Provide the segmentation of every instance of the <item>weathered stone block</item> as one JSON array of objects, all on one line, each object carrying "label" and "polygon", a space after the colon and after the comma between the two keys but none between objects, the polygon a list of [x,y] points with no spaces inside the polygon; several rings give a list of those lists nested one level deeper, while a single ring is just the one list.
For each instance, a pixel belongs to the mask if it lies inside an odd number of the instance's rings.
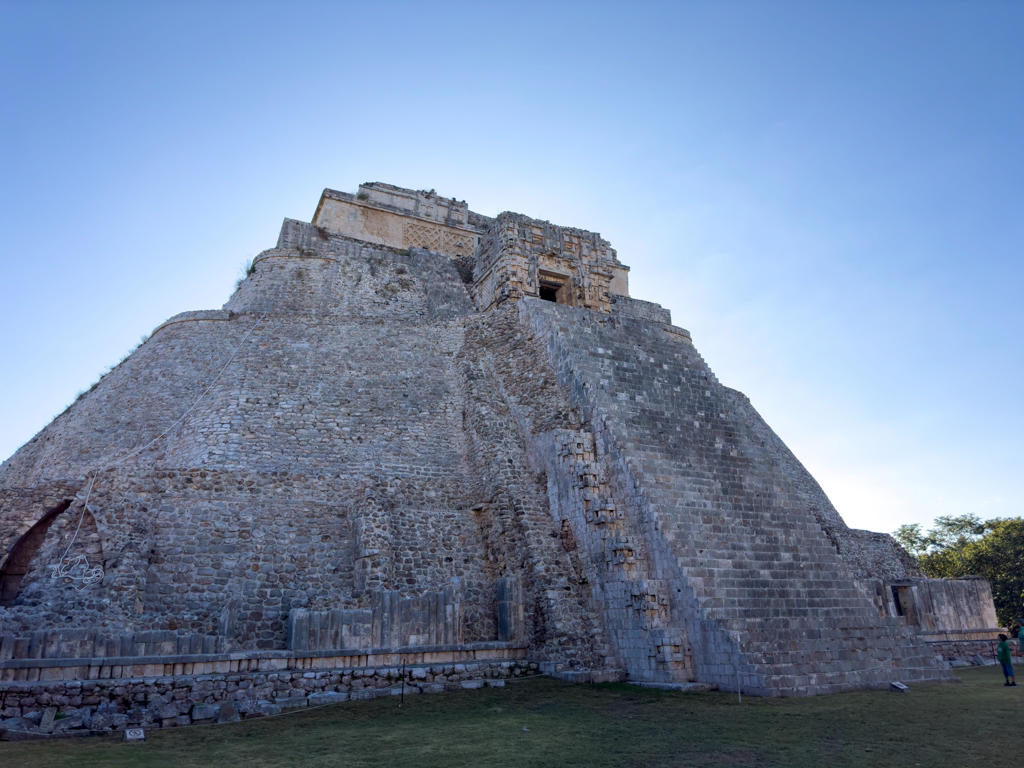
[{"label": "weathered stone block", "polygon": [[349,694],[342,692],[334,692],[326,691],[312,694],[307,698],[308,706],[317,706],[342,702],[349,700]]},{"label": "weathered stone block", "polygon": [[191,716],[192,720],[197,722],[202,721],[207,721],[212,722],[217,713],[218,707],[214,705],[199,704],[193,707],[191,711]]},{"label": "weathered stone block", "polygon": [[255,713],[261,716],[265,716],[281,714],[283,710],[283,707],[277,704],[265,701],[259,701],[255,708]]}]

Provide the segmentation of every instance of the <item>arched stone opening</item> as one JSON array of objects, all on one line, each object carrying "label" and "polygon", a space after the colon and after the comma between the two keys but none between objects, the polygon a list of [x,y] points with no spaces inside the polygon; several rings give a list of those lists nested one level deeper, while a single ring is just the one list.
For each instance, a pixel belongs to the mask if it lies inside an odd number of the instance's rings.
[{"label": "arched stone opening", "polygon": [[73,587],[79,591],[96,584],[103,576],[103,549],[97,522],[91,511],[87,510],[74,510],[70,515],[59,516],[51,527],[29,568],[21,588],[21,595],[27,597],[29,590],[39,590],[39,596],[48,593],[53,588]]},{"label": "arched stone opening", "polygon": [[66,500],[49,511],[22,536],[16,542],[0,573],[0,606],[6,607],[12,605],[20,590],[22,581],[30,566],[34,557],[42,545],[51,526],[58,516],[70,507],[72,500]]}]

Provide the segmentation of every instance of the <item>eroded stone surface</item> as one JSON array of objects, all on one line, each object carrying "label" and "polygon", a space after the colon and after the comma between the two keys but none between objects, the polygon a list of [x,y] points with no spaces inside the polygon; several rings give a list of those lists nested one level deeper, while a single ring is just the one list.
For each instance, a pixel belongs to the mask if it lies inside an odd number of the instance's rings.
[{"label": "eroded stone surface", "polygon": [[[489,219],[436,194],[372,184],[355,196],[326,191],[311,225],[286,219],[275,248],[263,252],[224,309],[178,314],[0,467],[0,685],[29,686],[2,716],[19,718],[55,701],[64,712],[89,708],[93,728],[155,723],[171,726],[216,701],[234,701],[241,716],[265,715],[328,694],[356,699],[388,694],[405,661],[449,653],[451,671],[421,664],[406,679],[426,693],[492,678],[493,658],[525,657],[567,678],[736,686],[755,695],[801,695],[950,677],[947,662],[960,644],[985,641],[996,622],[985,582],[924,580],[890,536],[849,529],[811,476],[741,394],[722,385],[665,309],[626,295],[626,268],[600,235],[508,213]],[[263,675],[284,651],[294,654],[356,653],[390,662],[368,674],[355,662],[328,691],[312,668],[280,689]],[[111,709],[113,681],[140,669],[155,676],[139,706]],[[188,675],[220,664],[237,678],[220,698],[198,697]]]}]

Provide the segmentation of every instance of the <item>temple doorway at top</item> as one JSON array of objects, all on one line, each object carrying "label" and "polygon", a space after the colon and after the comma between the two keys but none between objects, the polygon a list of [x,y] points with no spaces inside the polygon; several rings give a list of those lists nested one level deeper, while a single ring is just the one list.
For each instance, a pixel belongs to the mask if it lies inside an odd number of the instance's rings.
[{"label": "temple doorway at top", "polygon": [[541,299],[552,302],[558,303],[558,295],[559,287],[553,286],[549,286],[542,284],[539,289]]},{"label": "temple doorway at top", "polygon": [[539,275],[538,293],[539,297],[543,300],[561,304],[568,304],[568,287],[567,289],[568,276],[542,270]]}]

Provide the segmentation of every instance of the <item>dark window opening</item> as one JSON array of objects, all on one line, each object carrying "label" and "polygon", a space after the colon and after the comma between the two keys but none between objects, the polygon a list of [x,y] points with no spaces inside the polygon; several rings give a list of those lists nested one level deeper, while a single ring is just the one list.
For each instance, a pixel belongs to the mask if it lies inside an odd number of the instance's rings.
[{"label": "dark window opening", "polygon": [[899,588],[895,586],[892,586],[891,589],[893,597],[893,602],[898,616],[903,616],[903,611],[902,606],[900,601]]},{"label": "dark window opening", "polygon": [[541,285],[539,289],[539,295],[542,300],[558,303],[558,288]]},{"label": "dark window opening", "polygon": [[911,625],[918,625],[913,590],[912,586],[900,586],[896,588],[898,610],[900,615],[904,617],[906,622]]},{"label": "dark window opening", "polygon": [[917,616],[913,587],[908,585],[895,585],[891,587],[894,607],[897,615],[901,617],[908,625],[915,626],[919,624]]}]

